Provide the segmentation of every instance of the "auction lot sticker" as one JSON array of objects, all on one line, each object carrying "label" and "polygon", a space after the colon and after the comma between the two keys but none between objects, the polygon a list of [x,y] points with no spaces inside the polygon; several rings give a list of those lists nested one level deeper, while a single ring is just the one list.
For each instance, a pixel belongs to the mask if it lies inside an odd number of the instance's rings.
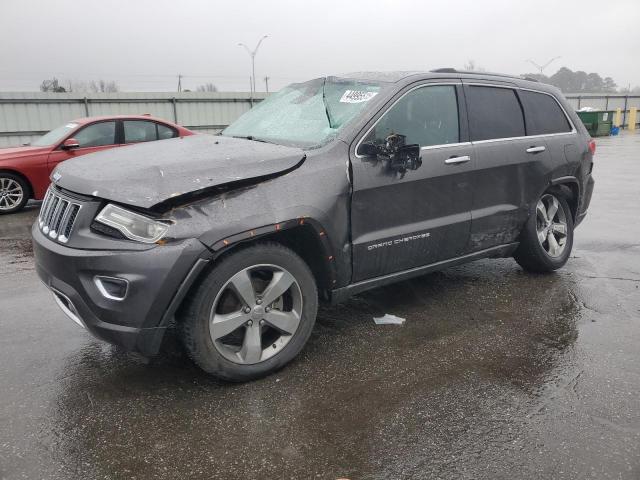
[{"label": "auction lot sticker", "polygon": [[346,90],[339,101],[341,103],[360,103],[368,101],[375,96],[379,92],[370,92],[354,90]]}]

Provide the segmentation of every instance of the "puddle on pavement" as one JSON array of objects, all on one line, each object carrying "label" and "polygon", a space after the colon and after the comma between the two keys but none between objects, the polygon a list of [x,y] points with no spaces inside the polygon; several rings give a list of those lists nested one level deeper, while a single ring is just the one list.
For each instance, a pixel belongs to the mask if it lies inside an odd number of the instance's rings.
[{"label": "puddle on pavement", "polygon": [[[296,362],[277,374],[256,382],[234,386],[212,380],[192,365],[175,345],[149,364],[95,341],[68,357],[52,386],[56,392],[47,417],[55,444],[48,445],[68,469],[94,475],[110,475],[118,471],[167,475],[188,456],[204,470],[234,472],[229,478],[246,478],[256,471],[267,477],[285,471],[294,478],[316,471],[363,477],[369,472],[384,478],[422,468],[426,458],[443,458],[442,446],[460,444],[469,432],[476,432],[477,441],[510,444],[544,394],[546,383],[570,368],[581,308],[571,276],[561,274],[538,276],[525,274],[509,260],[478,263],[441,272],[360,295],[342,305],[322,307],[311,340]],[[404,325],[375,325],[371,317],[389,312],[407,319]]]},{"label": "puddle on pavement", "polygon": [[33,249],[31,240],[0,239],[0,274],[14,273],[15,271],[34,270],[33,259]]}]

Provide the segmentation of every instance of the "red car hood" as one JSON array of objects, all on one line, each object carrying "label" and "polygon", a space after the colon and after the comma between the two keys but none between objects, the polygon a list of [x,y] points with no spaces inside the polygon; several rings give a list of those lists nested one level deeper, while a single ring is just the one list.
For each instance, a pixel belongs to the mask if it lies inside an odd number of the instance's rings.
[{"label": "red car hood", "polygon": [[24,157],[28,157],[34,155],[45,153],[47,153],[51,150],[51,146],[42,147],[32,146],[24,146],[22,147],[0,148],[0,161]]}]

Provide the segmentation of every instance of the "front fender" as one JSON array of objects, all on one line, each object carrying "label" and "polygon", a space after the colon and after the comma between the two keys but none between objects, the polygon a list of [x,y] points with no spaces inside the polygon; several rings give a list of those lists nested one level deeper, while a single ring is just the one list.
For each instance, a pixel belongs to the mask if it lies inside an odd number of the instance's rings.
[{"label": "front fender", "polygon": [[173,221],[172,235],[178,238],[195,237],[217,254],[243,243],[274,235],[288,235],[290,230],[303,225],[310,228],[314,233],[322,251],[317,253],[331,262],[336,286],[342,286],[351,280],[350,220],[350,186],[346,175],[344,162],[333,161],[336,157],[322,158],[311,156],[300,168],[285,175],[253,185],[243,187],[184,205],[167,212],[168,218]]}]

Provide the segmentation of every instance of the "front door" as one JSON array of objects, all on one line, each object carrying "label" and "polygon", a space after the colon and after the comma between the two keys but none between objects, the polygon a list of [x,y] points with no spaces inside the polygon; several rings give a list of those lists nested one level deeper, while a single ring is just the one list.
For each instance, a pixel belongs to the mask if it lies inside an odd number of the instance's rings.
[{"label": "front door", "polygon": [[49,175],[60,162],[83,155],[110,148],[116,147],[116,120],[104,121],[89,124],[75,132],[70,136],[78,141],[79,146],[71,149],[63,149],[60,145],[49,154],[48,164]]},{"label": "front door", "polygon": [[[463,251],[468,241],[470,226],[471,195],[469,174],[473,167],[472,147],[468,142],[461,87],[455,84],[427,84],[407,89],[374,124],[359,142],[352,160],[353,181],[352,212],[353,282],[436,262],[455,257]],[[406,145],[419,145],[421,162],[411,161],[404,166],[392,163],[386,155],[372,154],[372,145],[382,148],[398,141]]]}]

